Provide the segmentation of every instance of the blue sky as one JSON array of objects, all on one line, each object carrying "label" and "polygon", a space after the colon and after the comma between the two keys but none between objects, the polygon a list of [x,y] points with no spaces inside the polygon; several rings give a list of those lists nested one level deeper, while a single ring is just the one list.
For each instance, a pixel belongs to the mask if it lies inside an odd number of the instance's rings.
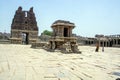
[{"label": "blue sky", "polygon": [[20,6],[22,6],[23,10],[28,10],[31,8],[29,7],[34,7],[34,11],[39,29],[39,34],[45,30],[52,30],[50,26],[51,26],[53,22],[59,19],[63,20],[67,20],[72,22],[75,23],[76,26],[73,31],[75,34],[87,37],[94,37],[95,34],[100,34],[109,35],[116,34],[120,34],[120,0],[1,0],[0,3],[0,32],[4,32],[5,31],[10,33],[12,20],[14,16],[15,12],[18,8]]}]

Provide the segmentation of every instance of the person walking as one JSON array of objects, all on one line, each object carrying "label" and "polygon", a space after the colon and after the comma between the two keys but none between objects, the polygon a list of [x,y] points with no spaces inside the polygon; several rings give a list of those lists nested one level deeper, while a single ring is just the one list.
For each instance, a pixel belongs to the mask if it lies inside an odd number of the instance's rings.
[{"label": "person walking", "polygon": [[95,52],[98,52],[99,50],[99,42],[96,43],[96,48]]}]

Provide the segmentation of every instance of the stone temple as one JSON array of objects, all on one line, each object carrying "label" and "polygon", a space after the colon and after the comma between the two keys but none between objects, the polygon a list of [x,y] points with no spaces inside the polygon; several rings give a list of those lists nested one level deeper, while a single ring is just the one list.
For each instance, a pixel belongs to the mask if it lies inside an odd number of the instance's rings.
[{"label": "stone temple", "polygon": [[57,49],[63,51],[63,52],[67,52],[70,53],[68,52],[80,53],[79,49],[78,51],[77,38],[72,36],[72,31],[75,27],[75,24],[68,21],[62,20],[58,20],[54,22],[51,27],[53,30],[53,35],[49,41],[49,45],[50,43],[49,48],[49,49],[53,50]]},{"label": "stone temple", "polygon": [[29,11],[22,11],[22,7],[19,7],[17,11],[16,9],[16,12],[12,21],[11,28],[11,35],[10,42],[14,44],[31,44],[32,42],[36,42],[36,41],[38,37],[38,29],[35,15],[33,11],[33,6],[32,9],[31,7]]}]

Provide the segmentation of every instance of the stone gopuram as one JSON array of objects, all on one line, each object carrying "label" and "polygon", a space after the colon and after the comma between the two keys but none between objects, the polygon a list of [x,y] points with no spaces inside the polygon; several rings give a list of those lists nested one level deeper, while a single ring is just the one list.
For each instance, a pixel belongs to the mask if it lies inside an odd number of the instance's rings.
[{"label": "stone gopuram", "polygon": [[38,29],[35,15],[33,11],[33,7],[29,9],[31,10],[27,11],[22,11],[22,7],[19,7],[18,10],[17,9],[13,19],[11,26],[11,38],[10,39],[11,43],[16,44],[31,44],[32,42],[36,42],[36,41],[38,37]]}]

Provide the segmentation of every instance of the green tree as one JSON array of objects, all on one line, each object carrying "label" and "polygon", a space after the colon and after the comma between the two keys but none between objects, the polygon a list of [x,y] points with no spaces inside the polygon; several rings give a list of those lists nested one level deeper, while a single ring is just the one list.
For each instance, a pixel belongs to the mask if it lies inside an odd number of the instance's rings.
[{"label": "green tree", "polygon": [[52,32],[47,30],[44,30],[43,33],[45,35],[52,36]]}]

